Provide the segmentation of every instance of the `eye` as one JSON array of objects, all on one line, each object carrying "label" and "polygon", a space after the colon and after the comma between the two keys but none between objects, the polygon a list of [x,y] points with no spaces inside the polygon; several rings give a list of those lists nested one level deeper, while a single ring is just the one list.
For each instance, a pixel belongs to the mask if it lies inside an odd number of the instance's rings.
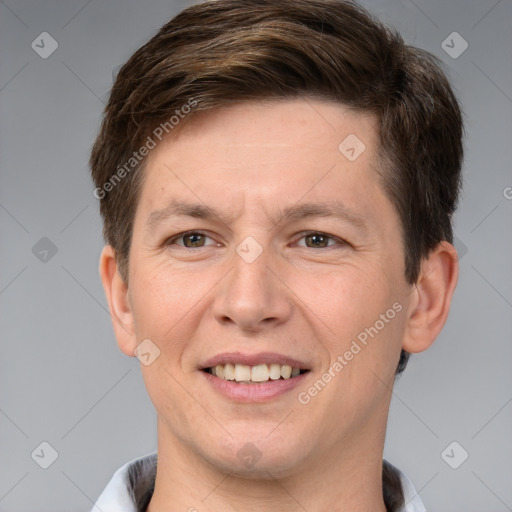
[{"label": "eye", "polygon": [[338,242],[338,245],[343,246],[348,244],[346,242],[336,237],[331,236],[325,233],[316,231],[308,231],[300,234],[301,236],[300,240],[305,239],[305,246],[308,248],[327,248],[337,244],[333,243],[329,243],[329,241]]},{"label": "eye", "polygon": [[[205,240],[213,240],[202,231],[188,231],[174,236],[168,239],[165,243],[166,247],[172,245],[189,249],[208,247],[214,245],[218,246],[221,245],[215,242],[207,244]],[[344,246],[348,243],[337,237],[332,236],[322,232],[316,231],[304,231],[300,235],[299,241],[304,240],[305,244],[298,244],[299,246],[316,249],[326,249],[335,246]]]},{"label": "eye", "polygon": [[[206,239],[212,239],[200,231],[189,231],[184,233],[179,234],[169,239],[165,243],[165,245],[175,245],[180,246],[186,248],[199,248],[206,247],[205,242]],[[183,243],[176,243],[176,241],[180,241],[182,239]]]}]

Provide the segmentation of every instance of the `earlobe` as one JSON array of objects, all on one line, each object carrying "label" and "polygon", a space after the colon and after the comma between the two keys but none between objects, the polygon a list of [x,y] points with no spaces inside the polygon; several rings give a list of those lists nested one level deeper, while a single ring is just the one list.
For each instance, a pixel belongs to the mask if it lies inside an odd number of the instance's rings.
[{"label": "earlobe", "polygon": [[117,342],[119,347],[124,354],[133,357],[136,346],[136,339],[134,327],[133,313],[131,307],[128,294],[128,288],[121,276],[118,270],[118,266],[115,251],[112,246],[106,245],[103,249],[100,258],[99,271],[109,307],[110,313]]},{"label": "earlobe", "polygon": [[441,331],[447,319],[453,294],[458,280],[458,258],[456,250],[450,243],[443,241],[422,262],[419,278],[413,289],[414,299],[412,300],[402,348],[410,353],[422,352],[431,346]]}]

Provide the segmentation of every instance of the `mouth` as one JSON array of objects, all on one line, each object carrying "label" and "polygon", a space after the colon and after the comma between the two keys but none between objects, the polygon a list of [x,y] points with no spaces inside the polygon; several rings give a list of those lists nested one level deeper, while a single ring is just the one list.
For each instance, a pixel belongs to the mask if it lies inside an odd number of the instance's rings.
[{"label": "mouth", "polygon": [[227,363],[203,368],[203,371],[221,379],[239,384],[262,384],[270,381],[287,380],[295,378],[310,371],[309,369],[292,366],[287,364],[271,363],[262,363],[254,365],[250,365],[239,363]]},{"label": "mouth", "polygon": [[288,393],[299,386],[313,369],[306,364],[299,360],[283,355],[269,352],[256,354],[245,354],[238,352],[220,354],[206,361],[198,368],[205,377],[207,382],[214,390],[230,400],[249,403],[270,401]]}]

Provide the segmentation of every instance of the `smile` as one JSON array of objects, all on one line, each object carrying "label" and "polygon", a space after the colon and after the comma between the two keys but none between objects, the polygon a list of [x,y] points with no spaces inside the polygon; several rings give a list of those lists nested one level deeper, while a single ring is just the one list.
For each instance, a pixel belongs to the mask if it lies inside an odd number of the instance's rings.
[{"label": "smile", "polygon": [[239,363],[228,363],[226,364],[220,364],[210,367],[204,369],[204,371],[223,380],[232,381],[243,384],[256,384],[269,381],[286,380],[296,377],[301,374],[305,373],[309,370],[293,367],[290,365],[274,363],[268,364],[263,363],[251,366]]},{"label": "smile", "polygon": [[207,384],[223,397],[232,401],[250,403],[271,401],[287,394],[302,384],[313,369],[303,360],[272,352],[262,352],[250,354],[239,352],[226,352],[217,355],[203,362],[198,367],[199,373],[203,375]]}]

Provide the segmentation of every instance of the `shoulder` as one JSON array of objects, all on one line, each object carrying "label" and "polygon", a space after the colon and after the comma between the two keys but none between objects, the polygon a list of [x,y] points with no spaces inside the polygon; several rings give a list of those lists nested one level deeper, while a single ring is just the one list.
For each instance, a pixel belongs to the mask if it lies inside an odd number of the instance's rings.
[{"label": "shoulder", "polygon": [[154,452],[126,463],[116,471],[106,487],[97,500],[93,509],[95,511],[99,509],[103,512],[137,512],[144,506],[143,502],[151,495],[153,491],[156,472],[157,454]]},{"label": "shoulder", "polygon": [[399,478],[401,483],[404,499],[404,506],[398,512],[427,512],[420,497],[409,478],[398,468],[390,463],[389,461],[383,461]]}]

